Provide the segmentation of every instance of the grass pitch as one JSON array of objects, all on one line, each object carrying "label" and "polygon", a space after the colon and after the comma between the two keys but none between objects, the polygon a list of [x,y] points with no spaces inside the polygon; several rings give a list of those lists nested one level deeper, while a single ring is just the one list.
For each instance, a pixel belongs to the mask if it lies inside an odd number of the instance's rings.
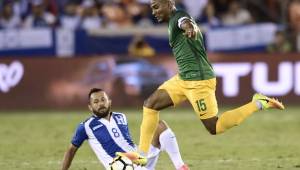
[{"label": "grass pitch", "polygon": [[[161,118],[165,120],[176,134],[180,147],[183,158],[192,170],[275,170],[277,169],[300,170],[300,108],[294,107],[287,107],[286,111],[268,111],[255,113],[238,127],[236,127],[222,135],[216,136],[211,136],[205,129],[200,121],[193,113],[192,109],[172,109],[161,111]],[[88,111],[60,112],[18,112],[0,113],[0,170],[51,170],[60,169],[61,162],[77,124],[89,116]],[[78,150],[70,170],[89,170],[104,169],[100,164],[86,142],[85,142],[82,147]],[[138,141],[139,129],[141,118],[140,110],[126,109],[115,109],[115,111],[123,112],[127,114],[132,135],[135,141]],[[166,153],[162,153],[157,166],[156,170],[174,170],[172,164],[168,158]]]}]

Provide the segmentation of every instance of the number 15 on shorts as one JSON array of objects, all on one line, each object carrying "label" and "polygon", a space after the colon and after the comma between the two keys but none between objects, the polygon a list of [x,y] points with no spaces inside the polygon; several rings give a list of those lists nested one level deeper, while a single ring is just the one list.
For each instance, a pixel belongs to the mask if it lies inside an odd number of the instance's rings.
[{"label": "number 15 on shorts", "polygon": [[205,103],[204,99],[199,99],[201,100],[197,100],[196,102],[198,109],[199,112],[206,111],[207,109],[206,103]]}]

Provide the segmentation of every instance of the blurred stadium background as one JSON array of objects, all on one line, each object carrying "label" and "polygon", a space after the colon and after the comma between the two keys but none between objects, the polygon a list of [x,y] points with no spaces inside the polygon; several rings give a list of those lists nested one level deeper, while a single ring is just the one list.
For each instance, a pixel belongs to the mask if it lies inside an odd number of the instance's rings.
[{"label": "blurred stadium background", "polygon": [[[113,109],[127,113],[133,133],[133,138],[137,141],[143,100],[164,81],[176,73],[177,67],[168,45],[167,28],[166,24],[157,23],[151,15],[149,0],[0,0],[0,168],[6,170],[27,169],[48,170],[59,169],[62,158],[77,124],[88,116],[87,103],[87,93],[91,87],[100,87],[107,91],[113,101]],[[206,132],[187,103],[180,109],[169,109],[162,112],[162,118],[166,119],[177,135],[184,158],[193,170],[205,169],[210,170],[296,169],[300,169],[300,117],[299,113],[300,89],[300,0],[176,0],[177,8],[186,10],[197,21],[204,36],[209,59],[212,63],[218,77],[217,98],[221,110],[234,107],[249,100],[254,92],[260,92],[270,96],[277,97],[286,104],[286,111],[262,113],[256,114],[240,127],[221,136],[213,137]],[[98,169],[102,168],[86,143],[77,154],[71,169],[83,170]],[[157,169],[162,170],[172,169],[171,162],[163,154]]]}]

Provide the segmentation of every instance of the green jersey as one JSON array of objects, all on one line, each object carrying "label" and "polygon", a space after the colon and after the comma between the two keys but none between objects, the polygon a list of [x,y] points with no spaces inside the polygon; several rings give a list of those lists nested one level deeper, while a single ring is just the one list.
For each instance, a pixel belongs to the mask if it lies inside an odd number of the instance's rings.
[{"label": "green jersey", "polygon": [[[198,27],[193,19],[184,11],[177,10],[172,13],[168,25],[169,43],[172,49],[173,55],[174,55],[179,68],[179,75],[182,80],[206,80],[215,77],[214,72],[211,65],[208,60],[206,54],[202,35]],[[179,27],[180,22],[186,18],[190,19],[194,24],[194,25],[198,30],[198,32],[195,39],[186,37],[187,36],[183,35],[184,31]]]}]

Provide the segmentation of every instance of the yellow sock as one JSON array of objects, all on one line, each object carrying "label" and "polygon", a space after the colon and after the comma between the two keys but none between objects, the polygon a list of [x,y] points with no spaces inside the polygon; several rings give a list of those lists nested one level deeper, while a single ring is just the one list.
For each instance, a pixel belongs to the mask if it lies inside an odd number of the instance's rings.
[{"label": "yellow sock", "polygon": [[230,111],[225,112],[219,116],[216,126],[216,133],[218,134],[222,133],[228,129],[232,128],[234,126],[240,125],[239,124],[253,113],[259,110],[257,106],[256,102],[251,102],[238,108]]},{"label": "yellow sock", "polygon": [[140,129],[140,137],[139,150],[145,153],[148,153],[153,137],[155,132],[158,125],[159,119],[159,111],[154,110],[144,107],[143,108],[143,118],[142,123]]}]

